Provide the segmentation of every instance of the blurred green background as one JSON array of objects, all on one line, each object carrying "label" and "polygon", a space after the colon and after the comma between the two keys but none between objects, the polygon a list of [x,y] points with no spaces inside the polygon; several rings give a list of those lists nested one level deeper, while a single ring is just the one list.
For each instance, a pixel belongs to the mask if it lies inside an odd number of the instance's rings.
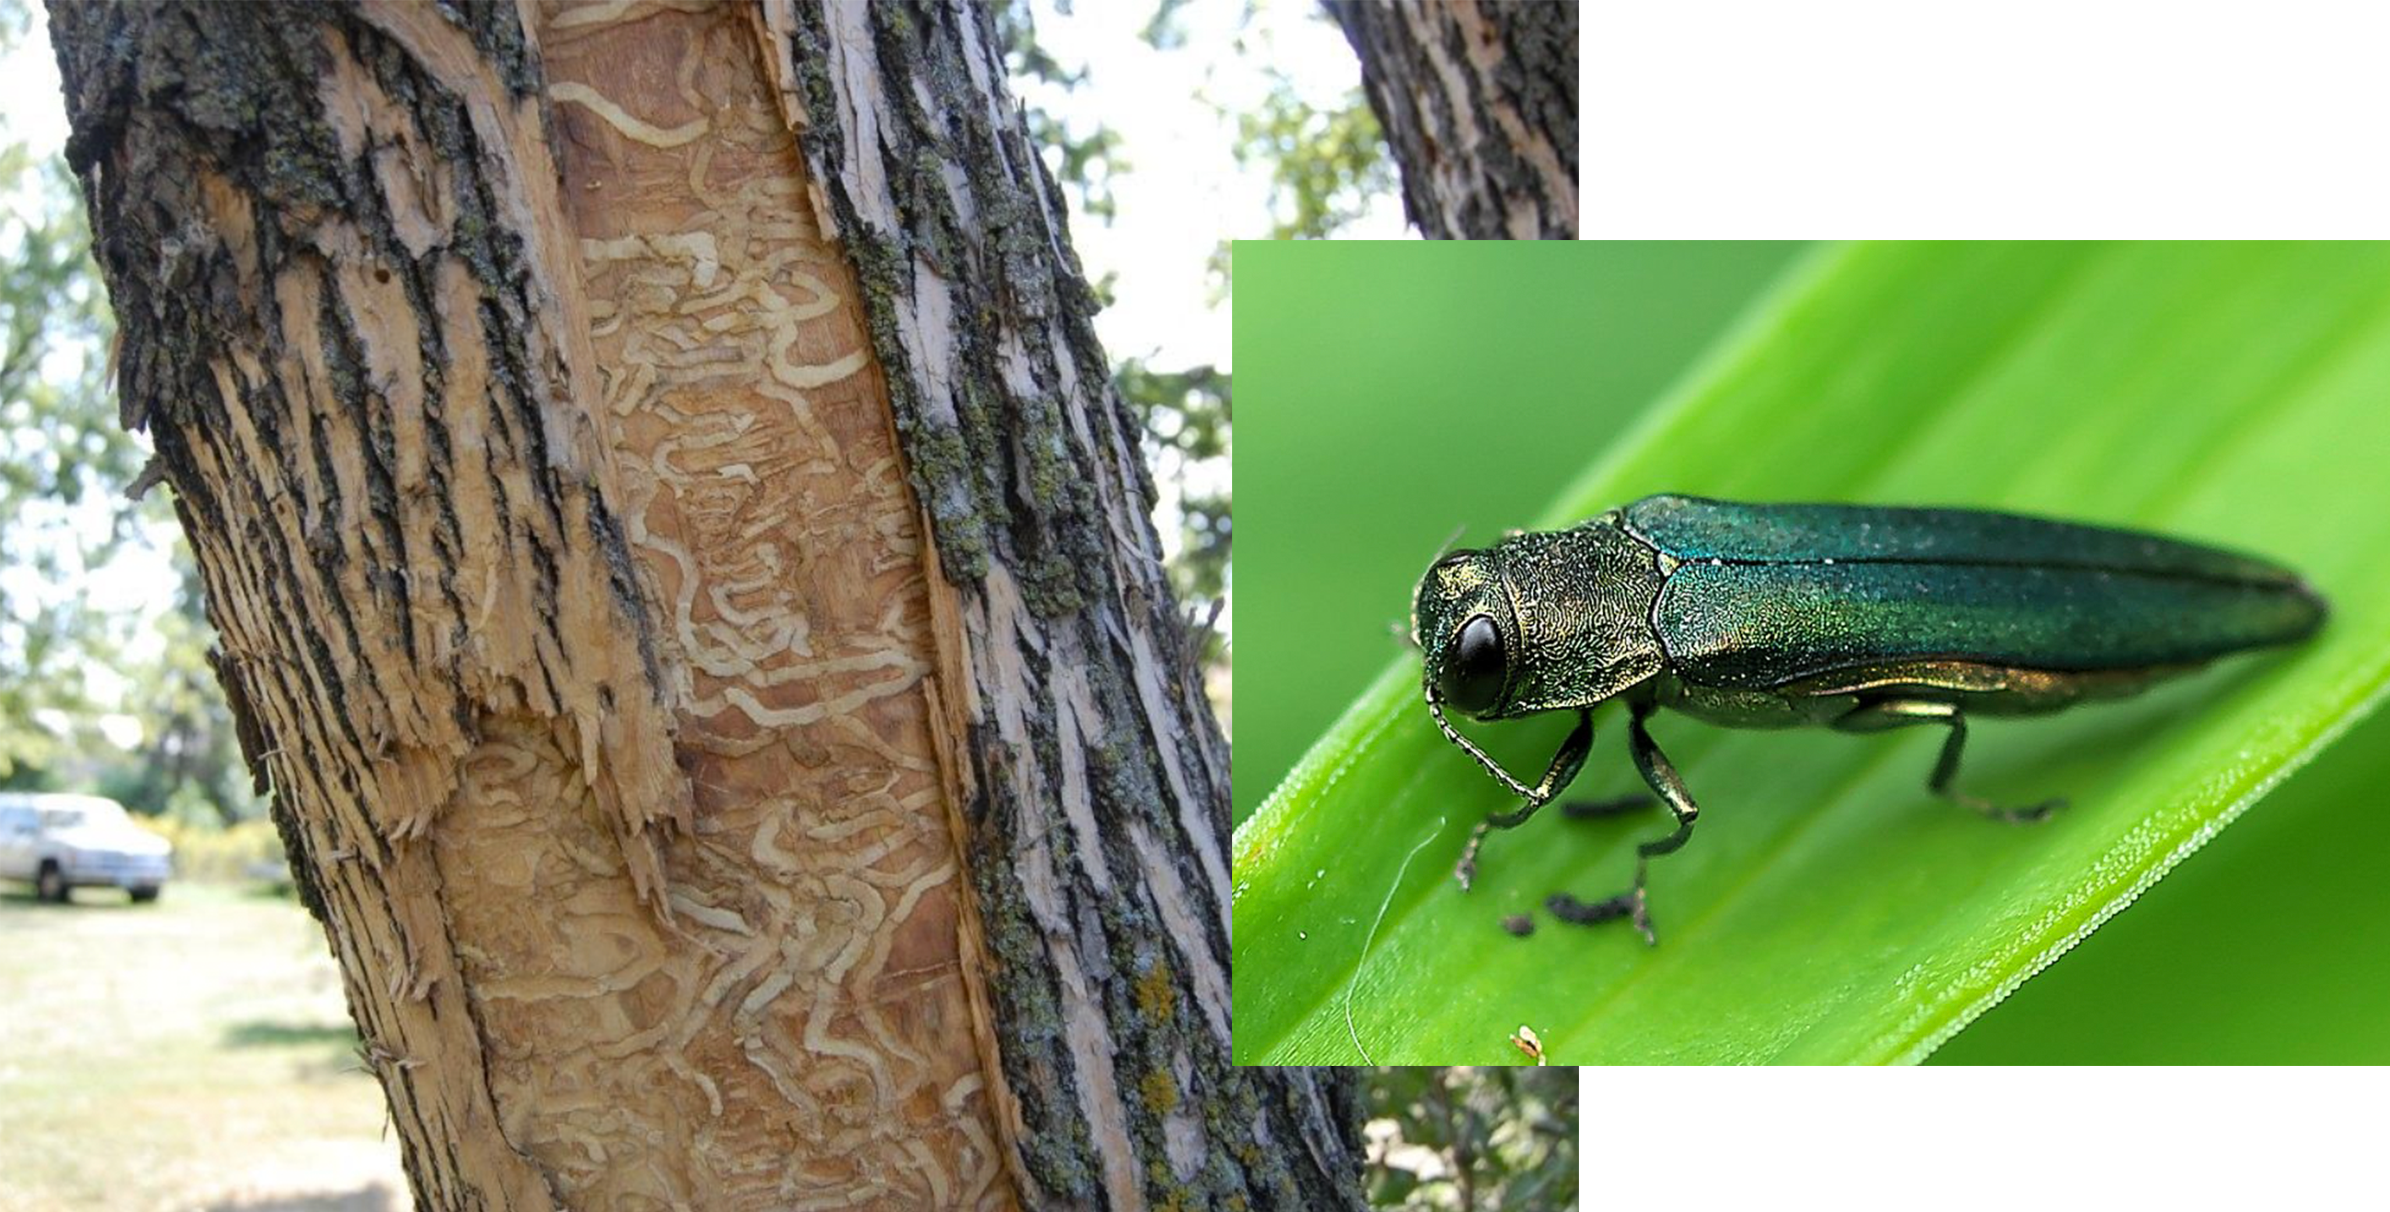
[{"label": "blurred green background", "polygon": [[[1248,431],[1236,467],[1242,517],[1239,678],[1245,723],[1238,733],[1236,819],[1247,818],[1307,748],[1403,646],[1397,635],[1416,578],[1456,528],[1467,546],[1536,517],[1804,256],[1797,244],[1619,243],[1402,246],[1358,243],[1279,245],[1239,242],[1236,344]],[[2390,1060],[2390,968],[2377,961],[2390,932],[2390,892],[2378,872],[2390,845],[2390,815],[2378,806],[2390,779],[2390,716],[2379,715],[2356,728],[2095,935],[1951,1041],[1935,1058],[1950,1063],[2382,1063]]]}]

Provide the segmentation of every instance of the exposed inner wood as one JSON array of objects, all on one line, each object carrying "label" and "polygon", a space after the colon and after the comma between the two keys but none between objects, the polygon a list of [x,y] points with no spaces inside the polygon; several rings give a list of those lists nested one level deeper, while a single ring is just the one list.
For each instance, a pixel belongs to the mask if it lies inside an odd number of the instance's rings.
[{"label": "exposed inner wood", "polygon": [[[546,7],[537,34],[555,117],[562,196],[578,246],[601,395],[600,426],[620,470],[618,505],[649,599],[660,606],[662,664],[678,678],[680,763],[696,784],[696,836],[670,852],[671,935],[626,912],[580,938],[544,938],[489,955],[472,984],[527,1020],[509,1033],[491,1018],[499,1104],[551,1105],[561,1091],[587,1102],[579,1125],[549,1112],[542,1160],[555,1172],[657,1124],[680,1132],[702,1205],[780,1207],[846,1199],[960,1207],[1009,1203],[985,1076],[993,1051],[964,964],[966,894],[925,684],[934,662],[919,519],[903,477],[888,407],[842,253],[814,224],[794,138],[770,96],[752,20],[735,5]],[[608,1006],[632,1032],[596,1056],[552,1020],[596,1013]],[[619,879],[580,880],[560,853],[550,864],[560,888],[621,889]],[[481,850],[520,862],[522,840],[501,835]],[[547,970],[567,955],[592,965],[567,982]],[[742,1174],[760,1156],[785,1168]],[[640,1100],[636,1125],[619,1107]]]}]

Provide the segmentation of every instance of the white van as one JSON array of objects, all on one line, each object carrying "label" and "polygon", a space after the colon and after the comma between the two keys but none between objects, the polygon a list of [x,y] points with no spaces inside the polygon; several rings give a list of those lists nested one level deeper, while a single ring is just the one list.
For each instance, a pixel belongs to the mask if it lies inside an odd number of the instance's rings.
[{"label": "white van", "polygon": [[33,883],[41,900],[65,902],[75,886],[110,886],[124,888],[135,902],[155,901],[171,871],[171,845],[163,838],[133,823],[120,803],[91,795],[0,792],[0,878]]}]

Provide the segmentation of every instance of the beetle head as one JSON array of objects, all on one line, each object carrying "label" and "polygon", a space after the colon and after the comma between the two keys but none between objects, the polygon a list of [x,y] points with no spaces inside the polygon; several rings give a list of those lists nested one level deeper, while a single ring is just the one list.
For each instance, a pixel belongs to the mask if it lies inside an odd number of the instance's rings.
[{"label": "beetle head", "polygon": [[1523,651],[1514,608],[1493,552],[1463,549],[1436,560],[1416,588],[1412,614],[1412,633],[1423,657],[1423,691],[1429,700],[1478,719],[1499,718],[1508,694],[1516,654]]},{"label": "beetle head", "polygon": [[1414,595],[1413,631],[1423,657],[1423,689],[1430,702],[1481,720],[1509,719],[1551,710],[1588,708],[1629,690],[1660,672],[1665,658],[1650,617],[1663,585],[1654,549],[1622,528],[1613,513],[1563,531],[1517,533],[1486,549],[1454,552],[1433,564]]}]

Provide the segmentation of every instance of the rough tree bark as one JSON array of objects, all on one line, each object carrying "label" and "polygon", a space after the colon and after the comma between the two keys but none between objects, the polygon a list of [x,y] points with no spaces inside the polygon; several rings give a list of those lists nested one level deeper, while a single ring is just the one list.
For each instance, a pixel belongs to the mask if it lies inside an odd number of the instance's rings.
[{"label": "rough tree bark", "polygon": [[1358,1139],[1350,1088],[1327,1072],[1230,1066],[1228,761],[1160,564],[1134,423],[1112,391],[1057,196],[1005,91],[990,10],[925,2],[252,5],[58,2],[52,12],[80,174],[119,324],[123,421],[150,431],[223,635],[218,669],[391,1107],[418,1200],[426,1208],[1358,1207]]},{"label": "rough tree bark", "polygon": [[1365,90],[1400,170],[1407,216],[1429,238],[1576,239],[1578,232],[1577,145],[1578,14],[1576,0],[1322,0],[1360,56]]}]

